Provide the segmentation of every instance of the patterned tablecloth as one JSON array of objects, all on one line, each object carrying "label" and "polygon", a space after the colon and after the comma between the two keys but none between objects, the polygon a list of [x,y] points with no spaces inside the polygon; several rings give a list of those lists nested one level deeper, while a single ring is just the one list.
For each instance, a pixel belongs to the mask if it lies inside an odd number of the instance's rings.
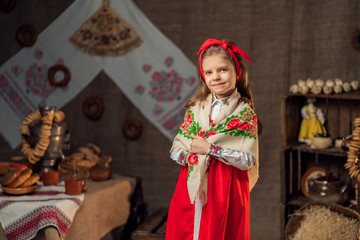
[{"label": "patterned tablecloth", "polygon": [[56,186],[43,186],[42,182],[38,182],[39,185],[35,192],[30,194],[18,196],[5,194],[0,188],[0,222],[6,236],[9,240],[13,239],[17,239],[17,240],[34,238],[39,230],[49,226],[55,227],[59,232],[60,237],[64,238],[69,229],[75,215],[75,214],[82,204],[84,199],[84,194],[76,195],[72,196],[65,194],[65,188],[63,180]]}]

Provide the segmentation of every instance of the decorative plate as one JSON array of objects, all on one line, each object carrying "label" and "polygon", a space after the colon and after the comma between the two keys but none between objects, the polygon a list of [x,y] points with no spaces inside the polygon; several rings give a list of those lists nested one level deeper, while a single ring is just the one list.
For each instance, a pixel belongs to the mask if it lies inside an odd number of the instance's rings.
[{"label": "decorative plate", "polygon": [[311,167],[305,172],[301,179],[301,189],[303,194],[307,197],[309,197],[308,188],[308,180],[312,178],[313,179],[315,179],[322,176],[326,176],[326,170],[320,167]]},{"label": "decorative plate", "polygon": [[38,185],[36,183],[35,185],[28,187],[24,187],[12,188],[2,187],[3,192],[8,194],[15,195],[22,195],[34,192],[36,189]]},{"label": "decorative plate", "polygon": [[360,51],[360,29],[358,29],[354,31],[352,35],[352,44],[355,49]]}]

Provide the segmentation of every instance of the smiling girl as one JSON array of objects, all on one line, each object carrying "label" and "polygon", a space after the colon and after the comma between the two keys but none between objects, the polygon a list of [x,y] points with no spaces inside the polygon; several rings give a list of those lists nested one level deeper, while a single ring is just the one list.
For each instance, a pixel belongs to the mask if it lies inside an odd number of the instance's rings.
[{"label": "smiling girl", "polygon": [[168,216],[166,234],[166,240],[185,240],[198,239],[207,240],[214,239],[218,240],[225,239],[250,239],[250,192],[258,178],[258,151],[257,116],[254,111],[254,103],[249,85],[248,72],[244,58],[250,63],[248,55],[238,47],[226,41],[221,41],[214,39],[207,39],[199,50],[199,63],[198,67],[200,88],[198,93],[185,104],[186,113],[182,124],[170,150],[172,159],[182,166],[180,172],[177,185],[171,201]]}]

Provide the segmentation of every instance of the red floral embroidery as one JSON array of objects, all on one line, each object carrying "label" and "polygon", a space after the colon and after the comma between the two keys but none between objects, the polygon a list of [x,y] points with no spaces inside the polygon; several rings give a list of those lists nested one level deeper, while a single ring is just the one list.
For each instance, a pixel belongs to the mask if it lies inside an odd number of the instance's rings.
[{"label": "red floral embroidery", "polygon": [[213,145],[211,145],[211,148],[214,154],[217,154],[219,150],[220,151],[221,151],[221,147]]},{"label": "red floral embroidery", "polygon": [[183,130],[186,126],[184,122],[185,121],[183,121],[180,127],[181,130]]},{"label": "red floral embroidery", "polygon": [[209,137],[217,134],[217,132],[213,130],[210,132],[209,132],[207,137]]},{"label": "red floral embroidery", "polygon": [[198,161],[198,156],[195,154],[190,154],[188,157],[189,166],[193,166],[197,165]]},{"label": "red floral embroidery", "polygon": [[205,131],[202,131],[198,132],[198,134],[199,137],[204,137],[204,136],[206,132]]},{"label": "red floral embroidery", "polygon": [[253,126],[252,125],[250,122],[244,122],[238,127],[240,130],[244,130],[244,131]]},{"label": "red floral embroidery", "polygon": [[241,124],[241,120],[238,118],[233,118],[235,119],[231,119],[228,123],[227,125],[227,129],[229,129],[229,130],[238,128]]},{"label": "red floral embroidery", "polygon": [[188,125],[192,125],[193,123],[191,114],[189,113],[186,118],[186,122]]},{"label": "red floral embroidery", "polygon": [[257,126],[258,122],[257,124],[258,119],[257,121],[257,115],[253,115],[252,120],[253,121],[255,126]]}]

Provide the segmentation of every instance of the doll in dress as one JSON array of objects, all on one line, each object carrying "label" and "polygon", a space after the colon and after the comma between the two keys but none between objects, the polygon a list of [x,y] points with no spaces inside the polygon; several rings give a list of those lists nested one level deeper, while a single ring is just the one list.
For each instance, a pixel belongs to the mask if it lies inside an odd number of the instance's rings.
[{"label": "doll in dress", "polygon": [[319,134],[324,135],[326,134],[326,130],[324,126],[325,118],[323,113],[321,109],[314,104],[316,101],[314,97],[309,97],[308,96],[307,101],[308,104],[301,108],[301,114],[303,118],[302,122],[301,123],[298,139],[299,142],[304,142],[310,145],[312,140],[315,137],[313,136]]}]

